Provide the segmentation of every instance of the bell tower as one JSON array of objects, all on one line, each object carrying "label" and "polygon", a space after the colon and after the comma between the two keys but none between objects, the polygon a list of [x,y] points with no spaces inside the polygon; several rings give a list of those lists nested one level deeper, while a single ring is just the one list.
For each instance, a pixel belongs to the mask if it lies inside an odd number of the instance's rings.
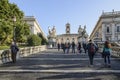
[{"label": "bell tower", "polygon": [[66,25],[66,34],[70,34],[70,24],[68,22]]}]

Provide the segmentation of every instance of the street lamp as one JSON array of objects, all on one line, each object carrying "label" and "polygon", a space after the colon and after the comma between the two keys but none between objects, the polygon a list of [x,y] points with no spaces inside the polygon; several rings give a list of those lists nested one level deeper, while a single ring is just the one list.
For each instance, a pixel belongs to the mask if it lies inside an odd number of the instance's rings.
[{"label": "street lamp", "polygon": [[13,19],[13,41],[16,42],[15,33],[15,27],[16,29],[15,24],[16,20],[16,16],[14,16]]}]

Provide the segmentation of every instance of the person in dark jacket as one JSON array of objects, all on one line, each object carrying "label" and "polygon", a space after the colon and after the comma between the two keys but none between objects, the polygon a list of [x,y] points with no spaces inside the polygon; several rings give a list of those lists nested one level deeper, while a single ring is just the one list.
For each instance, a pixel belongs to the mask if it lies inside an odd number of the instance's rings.
[{"label": "person in dark jacket", "polygon": [[72,45],[72,53],[75,53],[75,43],[73,41],[71,45]]},{"label": "person in dark jacket", "polygon": [[88,50],[88,54],[90,63],[91,68],[93,65],[93,61],[96,50],[97,46],[91,41],[93,40],[89,40],[89,44],[88,42],[86,49]]},{"label": "person in dark jacket", "polygon": [[78,42],[78,47],[77,45],[78,53],[81,53],[81,44],[82,43]]},{"label": "person in dark jacket", "polygon": [[83,48],[85,53],[86,53],[86,48],[87,44],[86,43],[82,43]]},{"label": "person in dark jacket", "polygon": [[58,45],[58,52],[60,49],[60,44],[58,42],[57,47]]},{"label": "person in dark jacket", "polygon": [[17,62],[16,61],[16,57],[17,53],[19,50],[19,49],[16,44],[17,43],[13,42],[12,43],[10,47],[11,51],[11,58],[13,63]]},{"label": "person in dark jacket", "polygon": [[63,43],[61,43],[61,49],[63,49],[64,54],[65,52],[65,44]]}]

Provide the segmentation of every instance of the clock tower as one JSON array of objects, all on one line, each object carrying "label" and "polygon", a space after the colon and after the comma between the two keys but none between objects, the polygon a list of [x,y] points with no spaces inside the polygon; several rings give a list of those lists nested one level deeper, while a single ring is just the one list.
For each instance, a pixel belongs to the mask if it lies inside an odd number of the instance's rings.
[{"label": "clock tower", "polygon": [[68,22],[66,25],[66,34],[70,34],[70,24]]}]

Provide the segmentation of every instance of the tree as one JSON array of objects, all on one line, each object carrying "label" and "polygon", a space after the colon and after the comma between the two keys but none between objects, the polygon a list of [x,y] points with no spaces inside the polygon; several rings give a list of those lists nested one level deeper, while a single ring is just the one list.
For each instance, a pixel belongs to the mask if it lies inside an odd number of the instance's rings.
[{"label": "tree", "polygon": [[6,41],[9,37],[11,37],[10,33],[11,35],[11,31],[12,29],[9,22],[8,21],[4,22],[6,21],[1,21],[0,24],[1,22],[0,27],[0,34],[1,32],[0,37],[0,41],[1,43],[0,44],[7,42],[5,43],[9,42],[8,43],[10,42]]},{"label": "tree", "polygon": [[29,46],[36,46],[41,45],[41,38],[38,36],[34,34],[33,34],[29,36],[27,41]]},{"label": "tree", "polygon": [[[23,20],[24,14],[17,6],[16,4],[12,4],[8,2],[10,1],[6,0],[0,0],[0,44],[3,44],[10,43],[13,37],[13,32],[14,28],[12,27],[15,27],[16,41],[19,42],[25,42],[27,40],[27,36],[28,36],[30,32],[29,27]],[[13,20],[13,16],[16,16],[16,20],[17,20],[14,24]]]},{"label": "tree", "polygon": [[48,44],[47,40],[45,39],[41,33],[39,33],[38,36],[42,39],[41,44],[43,45]]},{"label": "tree", "polygon": [[23,22],[22,23],[18,23],[15,30],[16,37],[16,41],[19,42],[26,42],[27,40],[28,35],[29,37],[30,32],[28,24],[27,24]]}]

